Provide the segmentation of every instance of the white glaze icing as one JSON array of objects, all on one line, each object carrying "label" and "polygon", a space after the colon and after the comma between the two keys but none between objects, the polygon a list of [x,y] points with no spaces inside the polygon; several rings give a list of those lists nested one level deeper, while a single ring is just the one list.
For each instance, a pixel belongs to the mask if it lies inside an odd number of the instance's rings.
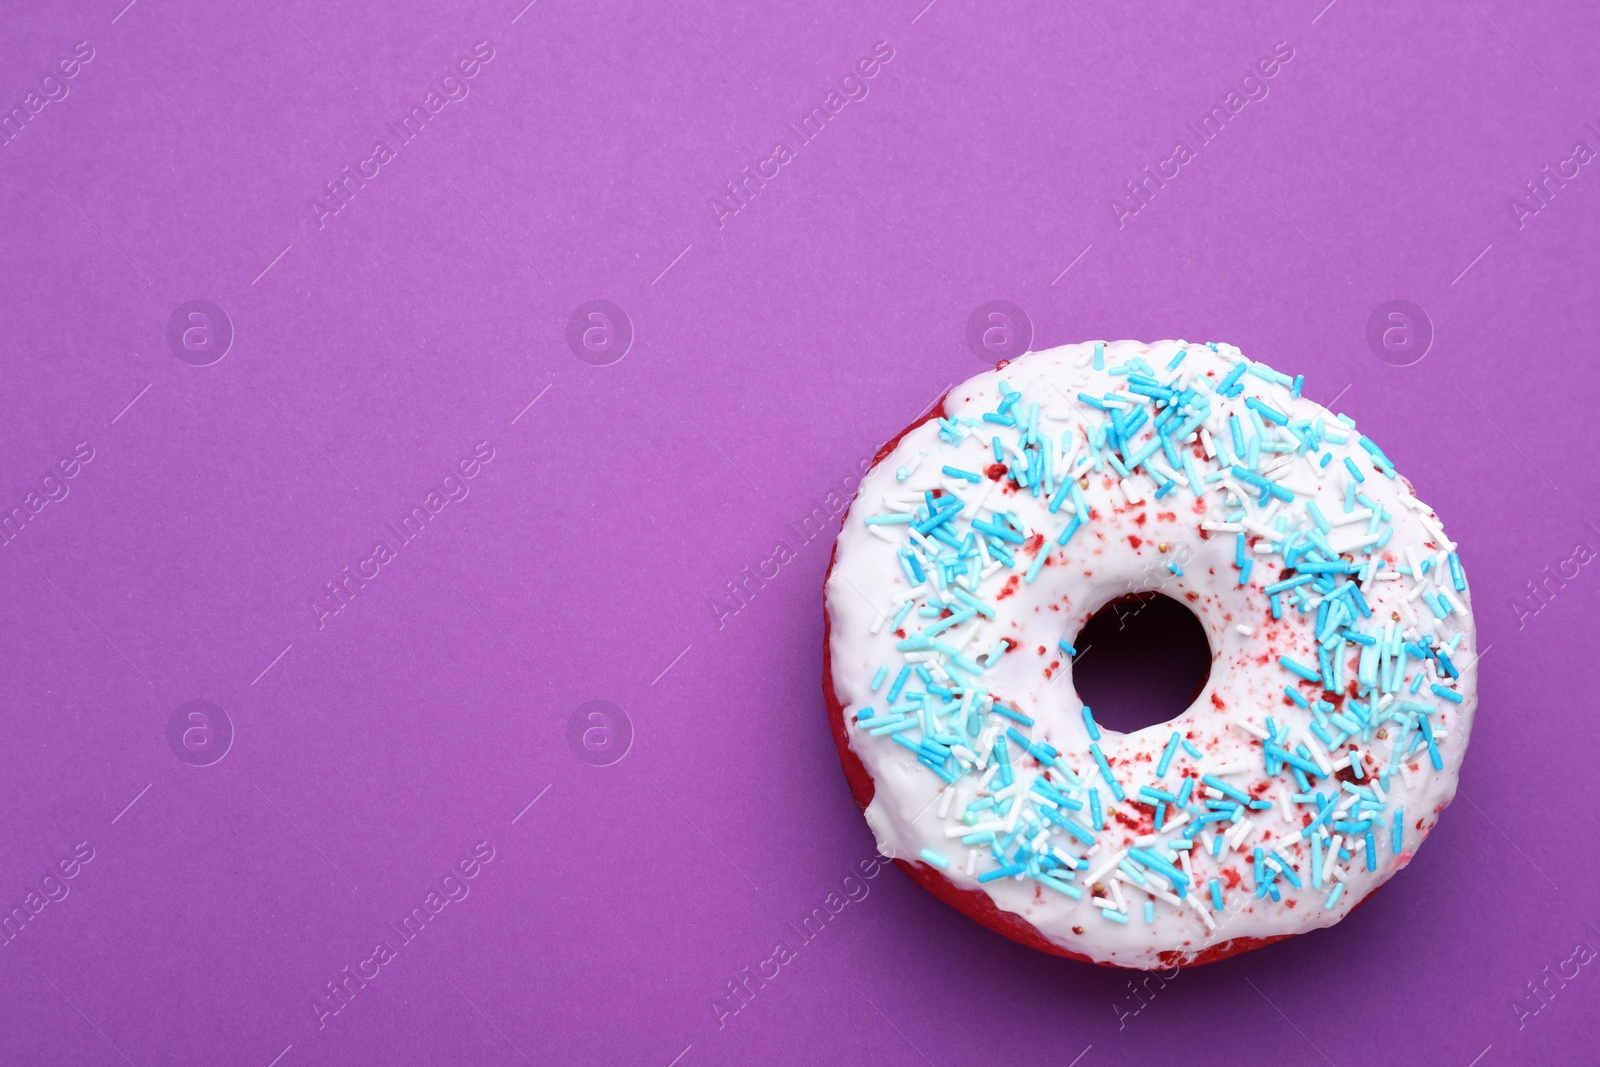
[{"label": "white glaze icing", "polygon": [[[826,589],[832,677],[851,747],[876,784],[866,817],[884,854],[916,861],[926,848],[948,859],[945,877],[1025,919],[1051,942],[1100,962],[1141,969],[1171,965],[1233,938],[1298,934],[1335,923],[1407,863],[1453,796],[1476,705],[1476,646],[1469,594],[1453,582],[1448,542],[1434,513],[1325,408],[1254,372],[1242,376],[1243,392],[1229,399],[1215,389],[1244,358],[1234,347],[1123,341],[1104,344],[1103,370],[1095,370],[1093,342],[1034,353],[952,388],[943,405],[945,417],[968,432],[958,444],[944,438],[937,420],[916,426],[864,478],[844,522]],[[977,876],[1002,866],[984,843],[968,875],[968,848],[955,835],[998,820],[993,809],[961,819],[968,804],[992,796],[1001,779],[980,788],[989,759],[947,784],[890,735],[870,736],[867,729],[895,721],[885,696],[907,655],[896,644],[941,620],[910,611],[896,634],[892,620],[914,587],[895,553],[908,542],[908,525],[866,525],[865,518],[909,509],[908,493],[954,492],[967,503],[954,522],[964,538],[980,495],[984,521],[1005,510],[1028,532],[1040,532],[1051,555],[1032,583],[1023,580],[1035,541],[1013,546],[1016,568],[999,567],[970,590],[996,617],[977,616],[937,635],[975,662],[1007,636],[1018,643],[977,675],[942,672],[951,657],[935,650],[925,666],[939,683],[967,681],[1035,720],[1030,729],[991,712],[974,714],[984,741],[1007,726],[1060,752],[1046,780],[1085,807],[1069,816],[1096,837],[1092,849],[1048,822],[1047,848],[1086,860],[1067,878],[1083,895],[1076,900],[1026,874],[980,883]],[[1124,735],[1102,727],[1101,747],[1128,799],[1117,803],[1091,752],[1089,732],[1059,640],[1071,642],[1093,612],[1120,595],[1156,590],[1191,607],[1203,625],[1213,656],[1209,682],[1194,703],[1171,721]],[[1261,453],[1260,470],[1294,497],[1261,506],[1256,488],[1229,474],[1195,495],[1183,470],[1162,499],[1154,495],[1170,469],[1158,448],[1155,471],[1137,469],[1125,486],[1108,462],[1084,466],[1096,453],[1088,436],[1107,416],[1076,398],[1127,392],[1129,377],[1112,372],[1138,357],[1160,382],[1194,388],[1210,411],[1184,443],[1202,477],[1220,469],[1206,454],[1219,438],[1232,457],[1228,416],[1237,414],[1247,438],[1258,431],[1245,400],[1256,397],[1301,430],[1320,419],[1331,437],[1307,452]],[[1360,564],[1372,517],[1362,502],[1346,512],[1347,457],[1365,477],[1356,489],[1380,508],[1376,534],[1394,528],[1383,547],[1368,546],[1392,578],[1353,576],[1371,613],[1338,625],[1377,634],[1378,693],[1358,679],[1362,644],[1336,643],[1354,693],[1340,697],[1340,715],[1376,696],[1375,725],[1329,750],[1310,730],[1317,715],[1288,701],[1286,684],[1313,701],[1333,697],[1280,666],[1279,655],[1317,668],[1317,591],[1303,587],[1312,611],[1297,610],[1294,589],[1281,594],[1282,619],[1273,620],[1265,587],[1280,580],[1285,557],[1255,549],[1318,530],[1305,501],[1314,500],[1328,524],[1327,546]],[[1184,777],[1221,770],[1223,780],[1272,804],[1206,827],[1188,853],[1193,903],[1156,902],[1153,922],[1144,920],[1147,893],[1110,861],[1151,831],[1153,806],[1136,804],[1141,785],[1176,793]],[[1368,872],[1364,836],[1347,842],[1351,857],[1337,865],[1346,887],[1331,908],[1332,866],[1314,889],[1310,840],[1299,831],[1318,803],[1293,803],[1301,789],[1288,765],[1267,774],[1263,742],[1237,723],[1262,733],[1268,716],[1322,766],[1361,752],[1365,789],[1383,772],[1383,806],[1371,809],[1377,869]],[[945,465],[981,474],[994,463],[992,435],[1016,448],[1019,431],[980,421],[1002,402],[1002,382],[1023,395],[1011,411],[1024,420],[1032,402],[1042,407],[1037,429],[1052,436],[1057,467],[1064,434],[1070,434],[1072,469],[1091,517],[1063,547],[1055,542],[1075,510],[1071,498],[1051,514],[1048,496],[986,477],[977,484],[941,473]],[[1428,633],[1460,675],[1451,679],[1440,661],[1405,655],[1398,683],[1406,691],[1420,672],[1420,692],[1392,692],[1389,624],[1409,643]],[[1302,884],[1276,877],[1281,901],[1256,896],[1254,849],[1275,849]],[[1399,702],[1429,706],[1442,770],[1391,715],[1418,722]],[[1235,533],[1201,526],[1243,519],[1254,565],[1247,584],[1240,585]],[[1014,774],[1024,783],[1046,771],[1038,758],[1007,742]],[[1198,762],[1180,747],[1163,779],[1154,773],[1175,729],[1202,752]],[[1184,839],[1183,816],[1171,805],[1158,843]],[[1126,924],[1103,918],[1094,896],[1126,901]],[[1212,827],[1244,838],[1215,859],[1208,848]],[[946,730],[986,757],[958,710]],[[1090,830],[1089,788],[1101,794],[1105,830]],[[1311,793],[1353,795],[1334,778],[1314,777]],[[1391,824],[1396,805],[1405,811],[1401,852],[1391,849]],[[1311,836],[1326,844],[1327,824],[1359,822],[1344,813],[1329,816]],[[1153,440],[1151,418],[1133,433],[1130,452]],[[1269,439],[1298,444],[1289,430],[1262,420]],[[1147,883],[1169,893],[1175,886],[1136,862]],[[1391,775],[1392,744],[1403,734],[1407,751]],[[1215,912],[1208,887],[1217,878],[1225,907]],[[1433,693],[1435,683],[1461,696],[1458,704]],[[1206,789],[1197,781],[1190,807],[1204,802]],[[954,756],[943,764],[952,775],[967,766]],[[1427,560],[1425,575],[1399,574]],[[1188,353],[1174,372],[1167,365],[1181,350]],[[890,680],[871,687],[884,664]],[[1039,837],[1031,828],[1011,846]]]}]

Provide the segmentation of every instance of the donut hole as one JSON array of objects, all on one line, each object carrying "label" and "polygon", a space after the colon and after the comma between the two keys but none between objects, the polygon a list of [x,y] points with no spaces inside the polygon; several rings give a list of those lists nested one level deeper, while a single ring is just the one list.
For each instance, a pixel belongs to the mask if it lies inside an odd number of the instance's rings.
[{"label": "donut hole", "polygon": [[1187,606],[1162,594],[1152,592],[1118,597],[1093,614],[1072,643],[1077,651],[1072,668],[1072,681],[1081,700],[1092,708],[1094,718],[1101,729],[1130,733],[1171,720],[1185,711],[1205,687],[1213,659],[1204,628]]}]

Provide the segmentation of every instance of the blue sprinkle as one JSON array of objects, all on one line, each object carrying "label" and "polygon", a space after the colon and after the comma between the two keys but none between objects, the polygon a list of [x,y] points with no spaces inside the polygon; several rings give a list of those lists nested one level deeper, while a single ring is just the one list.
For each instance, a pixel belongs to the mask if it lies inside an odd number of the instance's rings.
[{"label": "blue sprinkle", "polygon": [[992,710],[1023,725],[1031,727],[1035,724],[1033,719],[997,702],[993,704]]},{"label": "blue sprinkle", "polygon": [[924,847],[921,851],[920,855],[923,860],[941,869],[948,869],[949,863],[945,856]]},{"label": "blue sprinkle", "polygon": [[947,465],[942,468],[944,474],[948,476],[964,479],[970,482],[976,483],[982,481],[982,475]]},{"label": "blue sprinkle", "polygon": [[1069,656],[1076,656],[1077,654],[1075,647],[1069,644],[1066,641],[1062,640],[1058,642],[1058,647]]},{"label": "blue sprinkle", "polygon": [[1171,761],[1182,737],[1178,731],[1173,731],[1157,766],[1157,777],[1163,779],[1169,768]]},{"label": "blue sprinkle", "polygon": [[1305,666],[1286,656],[1280,655],[1279,662],[1281,666],[1307,681],[1315,683],[1322,681],[1322,673]]},{"label": "blue sprinkle", "polygon": [[1123,924],[1128,924],[1129,918],[1126,913],[1114,911],[1108,908],[1102,908],[1101,913],[1104,918]]},{"label": "blue sprinkle", "polygon": [[1433,693],[1453,703],[1459,704],[1464,701],[1463,695],[1456,691],[1445,687],[1437,683],[1431,683],[1430,688]]},{"label": "blue sprinkle", "polygon": [[1084,705],[1082,709],[1082,714],[1085,725],[1091,739],[1096,741],[1100,739],[1101,733],[1093,717],[1090,706]]},{"label": "blue sprinkle", "polygon": [[887,675],[888,669],[887,665],[881,665],[875,674],[870,687],[871,691],[876,692],[880,689]]},{"label": "blue sprinkle", "polygon": [[1098,743],[1091,742],[1090,749],[1093,756],[1099,765],[1102,776],[1110,787],[1114,796],[1119,801],[1125,800],[1125,793],[1113,773],[1105,756]]},{"label": "blue sprinkle", "polygon": [[1214,878],[1210,880],[1209,886],[1212,902],[1213,910],[1219,912],[1223,910],[1223,900],[1221,888],[1217,879]]}]

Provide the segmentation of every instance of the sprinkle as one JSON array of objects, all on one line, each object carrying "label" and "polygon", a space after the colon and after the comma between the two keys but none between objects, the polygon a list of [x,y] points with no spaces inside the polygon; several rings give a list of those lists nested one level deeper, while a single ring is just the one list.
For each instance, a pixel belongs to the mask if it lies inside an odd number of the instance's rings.
[{"label": "sprinkle", "polygon": [[1099,740],[1101,736],[1100,730],[1093,717],[1090,706],[1084,705],[1082,709],[1082,716],[1091,740]]},{"label": "sprinkle", "polygon": [[1304,679],[1314,683],[1322,681],[1322,673],[1302,665],[1286,656],[1280,655],[1279,662],[1281,666]]},{"label": "sprinkle", "polygon": [[880,665],[874,676],[870,686],[871,691],[876,692],[880,689],[888,673],[888,665]]},{"label": "sprinkle", "polygon": [[1091,742],[1090,751],[1100,768],[1102,776],[1111,788],[1113,794],[1118,801],[1125,800],[1125,795],[1121,786],[1115,777],[1103,752],[1097,742]]},{"label": "sprinkle", "polygon": [[1058,642],[1058,647],[1069,656],[1076,656],[1077,652],[1074,646],[1068,644],[1064,639]]},{"label": "sprinkle", "polygon": [[949,862],[945,856],[924,847],[921,851],[920,855],[923,860],[941,869],[948,869]]},{"label": "sprinkle", "polygon": [[1164,778],[1169,768],[1172,758],[1181,739],[1179,731],[1173,731],[1158,764],[1157,773],[1157,778]]},{"label": "sprinkle", "polygon": [[1325,910],[1331,910],[1344,890],[1345,883],[1340,881],[1332,890],[1328,895],[1325,901]]}]

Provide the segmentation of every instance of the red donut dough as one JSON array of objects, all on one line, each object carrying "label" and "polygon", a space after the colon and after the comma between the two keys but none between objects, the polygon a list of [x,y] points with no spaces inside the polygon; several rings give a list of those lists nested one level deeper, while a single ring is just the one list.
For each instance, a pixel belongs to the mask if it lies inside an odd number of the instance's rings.
[{"label": "red donut dough", "polygon": [[[958,887],[931,865],[895,857],[894,862],[927,891],[959,911],[992,930],[1026,946],[1058,956],[1115,967],[1056,945],[1018,914],[1001,910],[985,892]],[[844,710],[835,693],[831,667],[831,621],[824,610],[823,688],[831,730],[840,756],[843,772],[859,808],[864,812],[875,795],[875,782],[850,745],[844,720]],[[1294,935],[1280,935],[1266,938],[1240,937],[1216,944],[1194,955],[1168,951],[1160,956],[1162,966],[1191,967],[1224,959]],[[880,448],[874,457],[874,466],[888,456],[907,433],[926,422],[944,416],[943,397],[923,416],[908,426]],[[824,587],[838,555],[836,542],[824,580]]]}]

